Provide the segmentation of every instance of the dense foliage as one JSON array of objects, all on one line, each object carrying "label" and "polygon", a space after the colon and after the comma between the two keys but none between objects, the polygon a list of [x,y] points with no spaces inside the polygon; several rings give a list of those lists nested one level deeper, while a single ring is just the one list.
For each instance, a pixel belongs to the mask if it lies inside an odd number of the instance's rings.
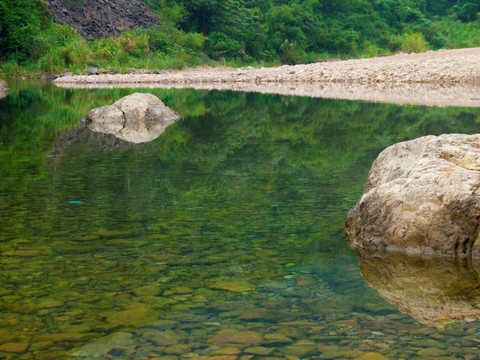
[{"label": "dense foliage", "polygon": [[123,71],[128,67],[163,68],[190,66],[213,61],[237,64],[267,63],[271,64],[311,62],[330,57],[349,57],[372,56],[394,53],[398,51],[419,52],[432,49],[480,46],[479,26],[480,1],[476,0],[344,0],[340,1],[322,0],[144,0],[162,20],[161,25],[148,29],[137,29],[113,38],[84,40],[71,28],[51,23],[51,16],[42,0],[0,0],[0,61],[4,61],[3,72],[10,74],[20,71],[19,65],[27,65],[31,71],[45,72],[80,71],[87,66],[114,67]]}]

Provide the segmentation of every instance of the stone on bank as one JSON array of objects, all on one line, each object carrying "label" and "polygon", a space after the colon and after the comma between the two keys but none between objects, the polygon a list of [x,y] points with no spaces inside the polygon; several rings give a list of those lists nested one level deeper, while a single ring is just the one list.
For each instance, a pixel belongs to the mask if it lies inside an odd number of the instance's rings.
[{"label": "stone on bank", "polygon": [[0,80],[0,99],[4,98],[8,95],[9,91],[9,86],[7,82],[3,80]]},{"label": "stone on bank", "polygon": [[438,136],[428,136],[396,144],[384,150],[373,163],[363,195],[356,205],[350,211],[346,220],[346,228],[349,241],[357,248],[396,250],[425,255],[460,255],[480,257],[480,243],[478,239],[480,212],[480,135],[449,134]]}]

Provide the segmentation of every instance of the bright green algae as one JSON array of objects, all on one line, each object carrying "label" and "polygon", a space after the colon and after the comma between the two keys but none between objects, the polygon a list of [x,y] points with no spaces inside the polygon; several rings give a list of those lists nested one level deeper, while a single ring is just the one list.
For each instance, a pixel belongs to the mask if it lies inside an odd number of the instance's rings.
[{"label": "bright green algae", "polygon": [[[0,358],[23,359],[102,358],[125,359],[190,359],[223,356],[229,359],[294,358],[426,358],[466,358],[476,356],[480,337],[478,321],[427,326],[385,301],[362,277],[354,252],[350,250],[344,237],[343,219],[361,194],[372,161],[381,150],[392,143],[424,135],[453,132],[478,133],[480,109],[434,108],[325,100],[244,93],[149,89],[183,117],[181,121],[169,127],[159,138],[148,144],[128,144],[110,135],[91,133],[80,121],[89,109],[107,104],[137,90],[65,90],[42,83],[13,83],[9,96],[0,101]],[[371,286],[379,283],[376,269],[367,268]]]}]

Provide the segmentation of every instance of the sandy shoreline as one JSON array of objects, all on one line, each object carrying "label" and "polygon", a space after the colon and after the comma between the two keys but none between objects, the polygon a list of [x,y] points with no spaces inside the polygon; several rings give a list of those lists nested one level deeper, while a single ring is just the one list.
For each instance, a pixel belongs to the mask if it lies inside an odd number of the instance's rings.
[{"label": "sandy shoreline", "polygon": [[120,87],[166,87],[250,91],[291,95],[358,100],[443,106],[469,106],[480,107],[480,48],[445,50],[416,54],[403,54],[386,57],[325,62],[305,65],[283,66],[272,68],[242,68],[238,69],[221,67],[215,68],[195,68],[177,71],[165,71],[160,74],[87,75],[65,76],[57,79],[53,82],[60,87],[92,87],[97,88]]}]

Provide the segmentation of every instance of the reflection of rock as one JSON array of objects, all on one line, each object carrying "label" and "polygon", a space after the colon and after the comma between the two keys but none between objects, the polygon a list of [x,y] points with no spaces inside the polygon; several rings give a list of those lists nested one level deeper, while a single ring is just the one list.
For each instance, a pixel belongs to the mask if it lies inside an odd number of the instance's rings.
[{"label": "reflection of rock", "polygon": [[145,148],[146,144],[135,144],[124,141],[111,134],[98,133],[89,130],[83,121],[79,126],[73,129],[59,132],[52,153],[58,155],[70,153],[72,148],[76,148],[80,147],[85,148],[86,154],[92,151],[96,153],[108,152],[117,152],[121,153]]},{"label": "reflection of rock", "polygon": [[375,288],[385,300],[394,305],[401,311],[413,317],[422,323],[428,325],[441,326],[454,321],[472,321],[480,318],[480,284],[479,275],[474,265],[466,259],[426,258],[416,255],[409,256],[401,253],[389,253],[368,251],[357,249],[357,256],[362,274],[371,287]]},{"label": "reflection of rock", "polygon": [[6,97],[8,95],[9,91],[9,86],[7,82],[3,80],[0,80],[0,99],[2,99]]},{"label": "reflection of rock", "polygon": [[470,135],[452,134],[439,136],[428,136],[396,144],[383,151],[373,163],[364,193],[359,201],[350,211],[346,221],[347,233],[352,244],[367,248],[401,249],[411,253],[433,254],[471,254],[480,257],[480,242],[477,242],[479,228],[480,210],[480,135]]},{"label": "reflection of rock", "polygon": [[162,101],[152,94],[144,93],[134,93],[117,101],[112,105],[93,109],[86,115],[86,122],[89,129],[96,132],[112,134],[123,140],[135,143],[139,143],[152,141],[165,131],[166,127],[176,122],[180,118],[178,114],[164,105]]}]

